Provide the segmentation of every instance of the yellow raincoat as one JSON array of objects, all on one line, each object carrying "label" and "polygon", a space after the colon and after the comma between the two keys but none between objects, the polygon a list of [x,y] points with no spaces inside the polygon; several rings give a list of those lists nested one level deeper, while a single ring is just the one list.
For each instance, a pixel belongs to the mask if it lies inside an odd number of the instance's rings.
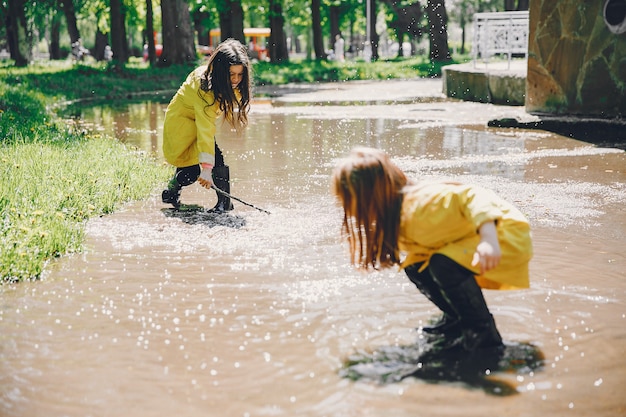
[{"label": "yellow raincoat", "polygon": [[[205,163],[215,165],[215,143],[216,121],[221,114],[218,103],[214,99],[213,93],[200,90],[201,75],[206,71],[206,66],[200,66],[190,73],[168,105],[165,115],[163,138],[163,153],[167,162],[176,167],[185,167]],[[236,88],[235,93],[238,100],[242,99],[239,92]]]},{"label": "yellow raincoat", "polygon": [[[422,183],[408,187],[402,203],[399,236],[399,249],[405,257],[401,264],[402,269],[417,262],[426,262],[422,268],[426,267],[431,255],[435,253],[443,254],[468,269],[476,273],[476,279],[481,288],[496,289],[516,289],[529,287],[529,276],[528,265],[532,255],[532,245],[528,220],[520,211],[491,191],[480,187],[453,183]],[[477,228],[486,221],[496,221],[497,234],[502,254],[500,265],[480,276],[480,268],[471,266],[473,255],[480,240]]]}]

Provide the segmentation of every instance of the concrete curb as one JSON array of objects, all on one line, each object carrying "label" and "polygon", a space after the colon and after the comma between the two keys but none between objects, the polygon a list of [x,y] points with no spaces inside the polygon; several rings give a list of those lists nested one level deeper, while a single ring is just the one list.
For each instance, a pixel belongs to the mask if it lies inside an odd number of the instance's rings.
[{"label": "concrete curb", "polygon": [[524,106],[526,94],[526,60],[514,60],[510,62],[497,62],[489,64],[481,63],[471,63],[450,65],[442,68],[443,90],[448,97],[469,101],[507,105]]}]

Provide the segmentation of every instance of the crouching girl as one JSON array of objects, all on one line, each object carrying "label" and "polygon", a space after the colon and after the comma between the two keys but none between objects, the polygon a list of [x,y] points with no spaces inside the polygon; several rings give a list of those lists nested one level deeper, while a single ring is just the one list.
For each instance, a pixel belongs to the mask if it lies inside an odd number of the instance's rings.
[{"label": "crouching girl", "polygon": [[363,270],[384,268],[399,265],[421,293],[443,312],[439,323],[422,329],[437,338],[439,347],[443,350],[452,349],[472,352],[478,349],[502,347],[502,339],[480,289],[519,289],[529,287],[528,265],[532,255],[532,248],[529,223],[520,211],[491,191],[481,187],[451,182],[413,182],[380,150],[368,148],[355,148],[347,158],[338,163],[333,174],[332,189],[344,211],[342,230],[348,241],[352,264]]}]

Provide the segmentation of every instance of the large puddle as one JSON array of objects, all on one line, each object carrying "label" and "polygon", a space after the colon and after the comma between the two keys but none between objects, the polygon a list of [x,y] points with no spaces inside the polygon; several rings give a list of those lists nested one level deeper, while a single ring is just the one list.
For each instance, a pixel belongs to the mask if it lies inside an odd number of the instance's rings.
[{"label": "large puddle", "polygon": [[[245,138],[237,138],[224,128],[217,139],[231,168],[231,194],[272,213],[267,214],[239,203],[231,214],[219,217],[200,211],[175,213],[160,202],[160,189],[148,200],[132,204],[117,213],[88,222],[86,252],[51,262],[42,280],[0,287],[0,415],[5,416],[359,416],[618,416],[626,410],[623,388],[626,381],[626,269],[625,248],[626,159],[624,151],[598,147],[540,131],[493,129],[471,124],[472,112],[500,110],[475,104],[414,103],[395,106],[273,106],[268,102],[256,102]],[[357,358],[376,361],[380,352],[397,361],[409,360],[419,335],[415,328],[427,322],[437,311],[402,274],[394,270],[364,275],[348,267],[346,247],[339,239],[340,213],[329,192],[329,175],[334,162],[357,144],[385,148],[411,177],[452,178],[486,185],[517,204],[533,223],[535,256],[531,264],[531,290],[484,293],[506,342],[516,346],[534,346],[544,355],[539,367],[506,367],[483,377],[480,382],[440,378],[398,378],[383,383],[375,378],[346,378],[345,362]],[[120,109],[84,109],[82,117],[141,149],[158,152],[164,104],[139,103]],[[213,207],[216,195],[195,185],[183,191],[183,203]],[[507,386],[511,395],[493,395],[483,384]],[[368,367],[374,375],[383,374],[389,362]]]}]

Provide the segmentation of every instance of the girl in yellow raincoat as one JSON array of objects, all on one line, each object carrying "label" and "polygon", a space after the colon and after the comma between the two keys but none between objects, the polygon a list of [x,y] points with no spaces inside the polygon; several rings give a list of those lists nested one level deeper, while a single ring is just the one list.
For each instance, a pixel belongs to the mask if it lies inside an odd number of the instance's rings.
[{"label": "girl in yellow raincoat", "polygon": [[349,243],[352,264],[364,270],[381,268],[399,265],[420,291],[443,312],[443,317],[435,326],[422,328],[443,350],[454,349],[471,352],[484,348],[498,348],[502,346],[502,340],[480,288],[500,289],[529,288],[528,265],[532,255],[532,247],[529,223],[521,212],[489,190],[475,186],[448,182],[414,183],[380,150],[368,148],[357,148],[336,166],[332,182],[333,191],[344,211],[342,229]]},{"label": "girl in yellow raincoat", "polygon": [[[215,140],[216,120],[221,115],[235,130],[240,131],[247,126],[251,95],[251,68],[247,50],[238,40],[228,39],[218,45],[209,58],[207,65],[199,67],[190,73],[168,105],[165,116],[163,138],[163,151],[165,159],[176,168],[175,174],[162,194],[163,203],[171,204],[177,209],[180,205],[181,188],[197,181],[205,188],[214,186],[230,194],[229,169]],[[212,210],[221,211],[233,210],[232,203],[228,197],[218,192],[218,202]]]}]

